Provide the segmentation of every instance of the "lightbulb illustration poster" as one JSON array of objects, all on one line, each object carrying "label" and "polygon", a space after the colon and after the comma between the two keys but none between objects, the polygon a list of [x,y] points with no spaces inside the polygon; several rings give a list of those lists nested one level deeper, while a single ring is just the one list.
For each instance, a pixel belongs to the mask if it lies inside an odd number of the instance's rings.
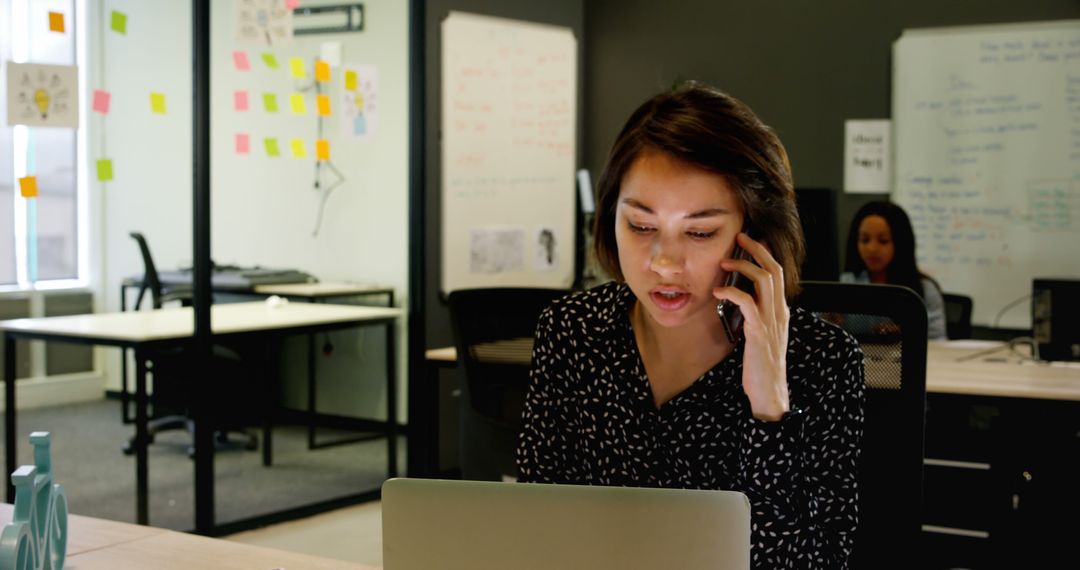
[{"label": "lightbulb illustration poster", "polygon": [[19,64],[8,61],[6,65],[7,71],[6,78],[8,110],[7,125],[19,125],[53,127],[77,128],[79,123],[78,112],[78,71],[76,66],[33,64]]}]

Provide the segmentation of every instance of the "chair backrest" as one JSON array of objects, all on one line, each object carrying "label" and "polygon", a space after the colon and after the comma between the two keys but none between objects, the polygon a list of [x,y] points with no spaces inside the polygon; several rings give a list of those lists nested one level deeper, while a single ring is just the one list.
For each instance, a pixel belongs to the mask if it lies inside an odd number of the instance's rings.
[{"label": "chair backrest", "polygon": [[918,566],[913,558],[919,550],[922,513],[922,487],[927,345],[927,314],[923,300],[910,290],[899,286],[805,281],[797,305],[844,329],[858,340],[863,350],[866,390],[864,431],[859,462],[859,521],[851,568],[908,568]]},{"label": "chair backrest", "polygon": [[156,309],[161,308],[163,295],[162,286],[146,241],[143,235],[138,232],[131,232],[129,235],[137,242],[144,266],[144,273],[135,302],[135,308],[138,309],[145,293],[150,291],[152,306]]},{"label": "chair backrest", "polygon": [[568,292],[564,290],[527,288],[489,288],[454,291],[449,296],[449,307],[458,360],[465,376],[462,391],[460,455],[462,478],[478,480],[498,480],[516,477],[516,451],[528,381],[534,335],[540,313],[555,299]]},{"label": "chair backrest", "polygon": [[952,293],[943,293],[944,306],[947,334],[948,339],[967,339],[972,337],[972,325],[971,320],[973,308],[973,301],[971,297]]}]

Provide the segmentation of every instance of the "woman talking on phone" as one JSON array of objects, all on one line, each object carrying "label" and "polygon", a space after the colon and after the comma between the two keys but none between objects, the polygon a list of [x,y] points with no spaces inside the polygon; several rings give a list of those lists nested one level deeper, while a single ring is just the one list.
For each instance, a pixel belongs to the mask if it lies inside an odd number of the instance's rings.
[{"label": "woman talking on phone", "polygon": [[617,138],[599,182],[594,241],[598,258],[615,281],[556,301],[540,316],[518,452],[519,480],[527,482],[740,490],[749,496],[752,510],[752,559],[754,568],[846,568],[856,525],[856,470],[863,419],[862,354],[853,338],[788,303],[796,293],[804,248],[787,154],[776,135],[745,104],[713,88],[691,83],[651,98],[633,113]]}]

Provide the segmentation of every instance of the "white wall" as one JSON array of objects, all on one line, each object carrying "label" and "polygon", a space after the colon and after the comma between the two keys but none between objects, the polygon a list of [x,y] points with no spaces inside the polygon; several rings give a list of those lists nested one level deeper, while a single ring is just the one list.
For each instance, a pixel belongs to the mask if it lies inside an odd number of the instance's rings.
[{"label": "white wall", "polygon": [[[212,2],[212,213],[212,257],[216,262],[304,269],[324,281],[353,281],[394,286],[399,306],[406,306],[407,262],[408,2],[396,0],[365,0],[365,31],[297,37],[292,44],[270,47],[235,42],[233,2]],[[112,97],[112,112],[103,119],[91,119],[90,151],[91,162],[99,151],[113,157],[116,181],[103,185],[91,179],[103,220],[102,296],[105,310],[119,309],[119,282],[126,276],[142,272],[137,250],[127,232],[139,230],[146,236],[159,269],[191,264],[191,225],[191,3],[181,0],[112,0],[105,3],[105,23],[112,8],[128,13],[127,36],[108,32],[97,38],[104,59],[98,71]],[[320,196],[312,188],[316,123],[314,95],[307,93],[308,116],[291,115],[287,95],[302,86],[288,75],[288,58],[298,56],[310,63],[326,41],[342,42],[344,63],[373,63],[379,70],[379,131],[372,141],[355,141],[338,136],[338,115],[328,117],[325,129],[334,163],[348,181],[330,196],[318,238],[312,235]],[[380,333],[333,333],[334,356],[319,358],[320,411],[378,417],[386,402],[381,385],[383,342]],[[305,341],[290,342],[283,365],[290,373],[304,371]],[[405,331],[402,325],[398,333],[400,409],[405,410]],[[168,113],[164,116],[151,114],[148,95],[153,90],[167,95]],[[309,141],[308,159],[292,159],[287,142],[295,136]],[[233,111],[233,90],[248,89],[252,108],[244,114]],[[251,133],[252,153],[244,157],[234,153],[235,132]],[[106,354],[109,388],[119,387],[119,356]],[[239,48],[248,52],[253,71],[236,72],[231,53]],[[278,136],[283,154],[279,159],[266,157],[262,137]],[[277,92],[281,110],[274,116],[263,111],[262,92]],[[259,58],[262,51],[274,52],[282,68],[269,71]],[[335,70],[330,96],[340,93],[340,70]],[[359,374],[371,374],[371,386],[356,386]],[[337,3],[309,1],[306,6]]]}]

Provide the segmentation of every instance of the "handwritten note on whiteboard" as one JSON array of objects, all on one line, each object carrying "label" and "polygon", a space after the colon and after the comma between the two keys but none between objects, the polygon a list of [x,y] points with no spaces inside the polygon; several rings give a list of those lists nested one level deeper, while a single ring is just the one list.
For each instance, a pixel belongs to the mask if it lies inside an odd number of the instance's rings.
[{"label": "handwritten note on whiteboard", "polygon": [[[574,241],[577,86],[577,41],[569,28],[454,12],[442,23],[442,160],[443,292],[470,287],[516,286],[569,287],[573,281],[573,263],[559,261],[574,259]],[[543,241],[524,231],[512,233],[523,238],[506,241],[508,227],[545,229]]]}]

